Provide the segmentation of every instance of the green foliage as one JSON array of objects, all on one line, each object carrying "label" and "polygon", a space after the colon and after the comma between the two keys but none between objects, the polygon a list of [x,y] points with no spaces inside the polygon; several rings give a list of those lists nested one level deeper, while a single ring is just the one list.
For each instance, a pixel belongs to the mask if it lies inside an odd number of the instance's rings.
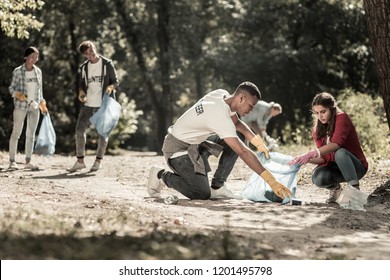
[{"label": "green foliage", "polygon": [[[303,144],[310,144],[310,102],[318,91],[338,92],[346,87],[356,91],[377,94],[378,83],[365,29],[364,14],[361,0],[347,1],[320,0],[316,1],[300,0],[225,0],[167,1],[167,19],[161,24],[158,11],[162,1],[148,0],[92,0],[88,1],[68,0],[46,0],[44,6],[39,11],[39,19],[46,25],[39,31],[32,29],[29,39],[8,38],[0,32],[1,63],[0,76],[0,136],[7,140],[11,132],[12,101],[8,93],[12,70],[23,62],[21,58],[25,46],[32,44],[40,49],[40,59],[37,64],[43,70],[44,97],[47,101],[58,137],[57,152],[74,152],[74,130],[78,116],[77,88],[77,70],[84,59],[77,51],[77,46],[82,40],[89,39],[95,42],[99,53],[113,60],[120,80],[120,91],[126,94],[143,114],[131,117],[137,119],[137,123],[128,122],[129,126],[138,125],[138,129],[131,135],[123,128],[123,136],[115,136],[111,142],[114,147],[130,141],[142,144],[149,149],[160,150],[156,143],[160,132],[166,133],[166,128],[158,130],[161,119],[173,121],[198,99],[210,90],[224,88],[231,92],[241,81],[250,80],[259,85],[264,100],[279,102],[283,107],[283,114],[276,119],[269,133],[285,142],[293,141]],[[3,18],[6,3],[43,3],[36,1],[13,1],[0,2]],[[164,35],[166,49],[161,49],[161,26],[168,34]],[[31,6],[23,14],[32,14],[38,10]],[[8,149],[8,141],[1,141],[0,148]],[[123,15],[117,4],[122,4]],[[132,32],[126,33],[127,26]],[[134,51],[137,44],[139,52]],[[144,61],[144,68],[139,65]]]},{"label": "green foliage", "polygon": [[[217,75],[221,75],[226,83],[232,86],[243,80],[250,80],[259,85],[265,101],[276,101],[284,107],[283,114],[291,124],[293,130],[300,125],[307,125],[311,120],[310,109],[304,104],[309,104],[316,93],[325,90],[333,92],[349,87],[359,91],[366,91],[368,87],[373,89],[377,86],[376,77],[373,73],[373,61],[365,28],[364,13],[359,1],[350,2],[325,0],[313,1],[300,0],[292,1],[281,1],[265,0],[261,1],[243,1],[242,6],[246,15],[235,19],[230,33],[212,37],[217,50],[214,56],[210,57]],[[275,122],[276,127],[284,126],[284,122]]]},{"label": "green foliage", "polygon": [[382,99],[380,97],[374,98],[367,94],[356,92],[351,89],[344,89],[337,98],[338,102],[338,106],[350,116],[358,133],[363,150],[368,153],[380,154],[385,156],[390,154],[390,135],[387,123]]},{"label": "green foliage", "polygon": [[[350,116],[358,134],[360,142],[365,153],[370,154],[383,155],[383,157],[390,154],[390,134],[386,120],[385,112],[382,99],[378,97],[373,98],[371,95],[357,92],[351,89],[343,89],[336,98],[340,109],[345,112]],[[291,138],[296,145],[305,147],[314,145],[311,133],[311,123],[306,125],[299,125],[294,129],[292,129],[290,124],[286,125],[283,134],[289,138]],[[289,140],[287,144],[292,144]]]},{"label": "green foliage", "polygon": [[313,145],[313,140],[311,134],[311,128],[307,125],[302,124],[296,125],[293,129],[291,125],[289,122],[283,130],[283,135],[290,140],[286,142],[289,144],[294,143],[298,145],[305,146],[309,146]]},{"label": "green foliage", "polygon": [[36,19],[36,16],[32,13],[36,10],[42,9],[44,2],[40,0],[2,0],[0,3],[0,14],[1,30],[9,37],[16,37],[20,39],[29,38],[30,34],[28,30],[31,29],[39,30],[43,27],[43,23]]}]

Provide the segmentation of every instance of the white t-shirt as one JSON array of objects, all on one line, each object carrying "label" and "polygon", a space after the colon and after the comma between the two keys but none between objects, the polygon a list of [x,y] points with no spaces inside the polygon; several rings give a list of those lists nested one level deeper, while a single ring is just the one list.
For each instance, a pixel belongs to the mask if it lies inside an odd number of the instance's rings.
[{"label": "white t-shirt", "polygon": [[260,102],[259,100],[253,109],[253,110],[246,115],[242,117],[240,119],[246,123],[252,122],[256,121],[260,129],[265,129],[268,123],[272,116],[270,114],[271,106],[272,105],[262,100]]},{"label": "white t-shirt", "polygon": [[93,64],[94,63],[89,62],[88,65],[88,81],[87,100],[85,103],[86,106],[91,107],[100,107],[102,102],[102,88],[103,82],[102,63],[102,59],[99,58],[99,61]]},{"label": "white t-shirt", "polygon": [[207,94],[183,114],[176,122],[170,131],[172,135],[178,139],[190,144],[198,144],[206,140],[210,135],[217,134],[222,139],[229,137],[237,137],[236,128],[231,118],[231,117],[237,113],[231,111],[229,107],[223,99],[231,96],[226,90],[218,89]]},{"label": "white t-shirt", "polygon": [[34,70],[30,70],[32,71],[26,71],[27,89],[27,96],[29,100],[36,100],[37,98],[37,90],[38,82],[36,74]]}]

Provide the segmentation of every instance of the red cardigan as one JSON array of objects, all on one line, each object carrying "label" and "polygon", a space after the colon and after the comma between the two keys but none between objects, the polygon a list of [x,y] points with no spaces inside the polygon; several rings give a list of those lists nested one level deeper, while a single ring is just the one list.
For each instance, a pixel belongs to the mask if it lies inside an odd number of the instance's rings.
[{"label": "red cardigan", "polygon": [[[362,163],[365,168],[368,169],[368,163],[364,154],[361,147],[357,134],[356,130],[350,118],[347,114],[343,112],[339,112],[336,116],[334,132],[330,139],[330,142],[338,144],[342,148],[344,148],[350,152],[358,158]],[[321,165],[326,165],[330,162],[335,162],[334,156],[334,152],[321,156],[325,161],[325,163]],[[322,146],[326,145],[326,137],[318,139],[316,139],[315,132],[313,131],[312,135],[318,148]]]}]

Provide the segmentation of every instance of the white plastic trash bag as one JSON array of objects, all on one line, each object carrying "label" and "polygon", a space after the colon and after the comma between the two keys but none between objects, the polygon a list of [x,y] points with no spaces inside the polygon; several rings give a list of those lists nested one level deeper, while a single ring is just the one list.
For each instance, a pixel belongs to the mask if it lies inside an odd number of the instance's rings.
[{"label": "white plastic trash bag", "polygon": [[48,156],[49,155],[53,155],[55,151],[56,139],[56,134],[53,126],[51,121],[49,113],[47,111],[47,113],[43,115],[42,121],[39,132],[34,149],[34,154],[44,155]]},{"label": "white plastic trash bag", "polygon": [[354,210],[365,211],[364,205],[367,203],[368,195],[355,188],[348,184],[341,192],[337,200],[336,201],[340,206],[341,208]]},{"label": "white plastic trash bag", "polygon": [[118,122],[121,112],[121,105],[115,100],[108,95],[110,94],[105,93],[103,98],[101,107],[90,117],[90,122],[94,125],[97,130],[98,134],[105,138],[107,140],[110,133],[116,126]]},{"label": "white plastic trash bag", "polygon": [[266,160],[263,153],[257,153],[258,157],[264,167],[272,173],[275,179],[290,189],[292,193],[292,197],[283,199],[283,200],[274,193],[270,187],[258,174],[254,173],[251,175],[242,192],[242,196],[247,199],[256,202],[273,202],[290,203],[291,198],[295,198],[297,183],[297,173],[299,170],[301,165],[297,164],[293,165],[286,164],[294,157],[276,152],[270,152],[270,160]]}]

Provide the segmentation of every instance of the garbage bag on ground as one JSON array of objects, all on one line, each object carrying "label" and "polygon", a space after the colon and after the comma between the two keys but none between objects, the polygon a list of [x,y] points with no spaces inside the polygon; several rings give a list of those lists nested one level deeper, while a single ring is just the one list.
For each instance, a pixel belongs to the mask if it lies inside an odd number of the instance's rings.
[{"label": "garbage bag on ground", "polygon": [[276,152],[270,152],[270,160],[266,160],[263,153],[258,153],[257,155],[263,166],[272,173],[275,179],[290,189],[292,193],[292,197],[289,197],[282,199],[275,194],[267,183],[257,173],[253,173],[248,180],[241,194],[246,199],[256,202],[274,202],[289,203],[291,199],[296,197],[295,196],[297,185],[297,173],[299,170],[301,165],[297,164],[293,165],[286,164],[294,158],[291,156]]},{"label": "garbage bag on ground", "polygon": [[48,156],[49,155],[53,155],[55,151],[56,139],[56,134],[53,126],[51,121],[49,113],[47,113],[43,115],[42,121],[39,132],[34,149],[34,154],[44,155]]},{"label": "garbage bag on ground", "polygon": [[99,135],[103,136],[107,140],[110,133],[116,126],[118,122],[121,112],[121,105],[115,100],[108,95],[110,94],[105,93],[103,98],[101,107],[90,117],[90,121],[95,127]]},{"label": "garbage bag on ground", "polygon": [[336,201],[340,206],[341,208],[355,210],[362,211],[366,211],[364,207],[364,206],[367,202],[368,195],[357,189],[348,184],[341,192],[337,200]]}]

